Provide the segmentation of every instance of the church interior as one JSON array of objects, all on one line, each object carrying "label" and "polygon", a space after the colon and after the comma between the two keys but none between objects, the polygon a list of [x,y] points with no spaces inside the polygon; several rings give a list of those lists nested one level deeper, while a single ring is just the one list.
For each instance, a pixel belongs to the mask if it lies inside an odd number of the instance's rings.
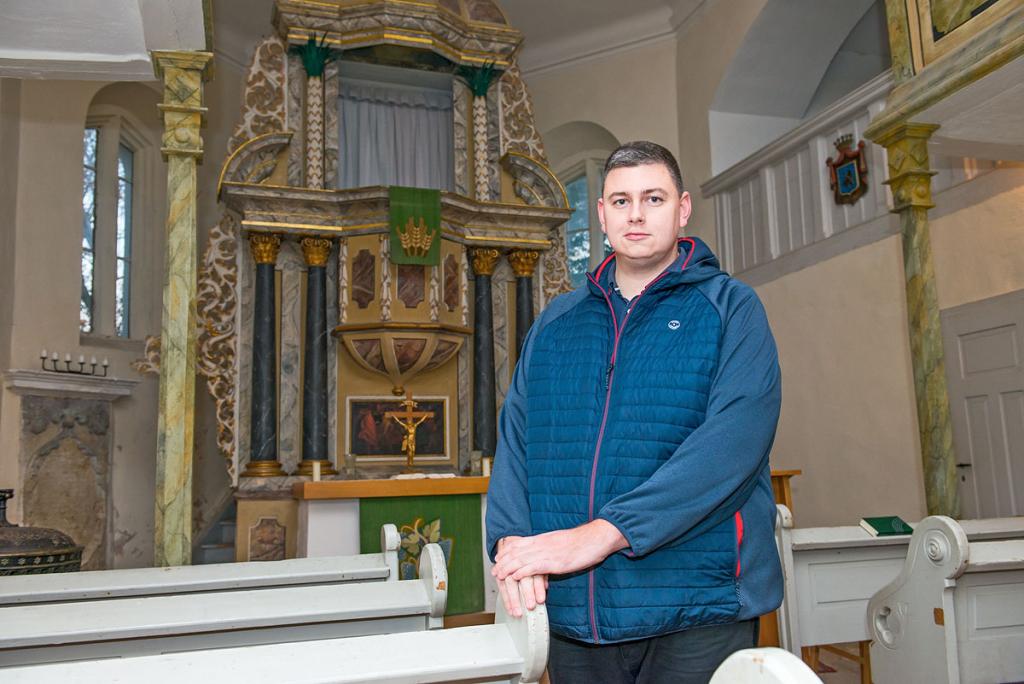
[{"label": "church interior", "polygon": [[[779,347],[784,399],[770,461],[787,598],[777,613],[762,618],[761,643],[796,653],[824,682],[1024,681],[1024,0],[288,0],[0,0],[0,491],[0,530],[43,530],[53,546],[36,556],[0,535],[0,612],[28,610],[34,599],[15,596],[14,575],[246,564],[384,553],[393,580],[414,581],[440,562],[450,578],[445,605],[424,624],[455,629],[492,622],[499,606],[481,531],[501,409],[528,327],[555,297],[579,287],[610,252],[597,215],[605,158],[623,142],[651,139],[677,155],[694,210],[684,234],[704,240],[730,274],[756,289]],[[913,536],[871,537],[859,525],[871,516],[898,516],[918,529]],[[921,565],[941,567],[959,558],[933,597]],[[0,677],[7,655],[30,650],[0,628]]]}]

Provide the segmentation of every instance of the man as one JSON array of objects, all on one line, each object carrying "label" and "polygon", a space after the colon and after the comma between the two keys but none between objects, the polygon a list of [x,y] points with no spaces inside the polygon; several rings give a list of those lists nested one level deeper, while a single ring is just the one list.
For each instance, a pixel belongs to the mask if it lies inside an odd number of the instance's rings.
[{"label": "man", "polygon": [[757,645],[757,617],[778,607],[782,596],[781,568],[774,544],[775,512],[768,459],[780,409],[780,379],[775,345],[762,307],[753,290],[725,274],[703,241],[677,236],[690,217],[691,203],[673,155],[650,141],[623,144],[607,159],[603,193],[597,206],[602,228],[615,252],[590,276],[586,286],[552,301],[530,330],[502,410],[499,441],[488,495],[487,542],[503,601],[512,614],[520,614],[519,592],[528,610],[546,602],[552,635],[549,670],[554,682],[705,682],[731,652]]}]

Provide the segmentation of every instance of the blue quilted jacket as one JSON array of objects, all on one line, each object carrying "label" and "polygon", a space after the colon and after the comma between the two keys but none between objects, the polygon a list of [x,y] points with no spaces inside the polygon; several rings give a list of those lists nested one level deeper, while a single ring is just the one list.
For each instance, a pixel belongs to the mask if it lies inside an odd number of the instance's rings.
[{"label": "blue quilted jacket", "polygon": [[591,275],[586,286],[553,300],[530,329],[501,413],[499,441],[489,488],[486,522],[488,549],[493,560],[499,538],[575,527],[600,517],[619,528],[630,545],[589,570],[550,578],[547,603],[552,632],[591,643],[619,642],[754,617],[778,608],[782,597],[781,569],[774,542],[775,512],[768,461],[780,409],[780,377],[775,346],[763,308],[753,290],[721,271],[713,254],[700,239],[682,238],[679,259],[640,294],[621,321],[616,314],[608,277],[614,268],[614,254]]}]

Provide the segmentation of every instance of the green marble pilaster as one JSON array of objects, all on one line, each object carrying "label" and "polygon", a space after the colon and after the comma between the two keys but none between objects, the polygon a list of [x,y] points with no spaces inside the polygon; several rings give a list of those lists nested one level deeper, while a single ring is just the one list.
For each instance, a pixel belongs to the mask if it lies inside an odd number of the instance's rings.
[{"label": "green marble pilaster", "polygon": [[168,165],[168,213],[166,227],[166,269],[163,296],[155,505],[155,566],[191,564],[192,486],[196,336],[196,285],[197,263],[196,196],[196,166],[202,157],[201,123],[205,109],[202,105],[203,80],[212,61],[212,54],[200,52],[153,51],[152,56],[157,76],[164,80],[164,99],[160,105],[165,127],[162,143],[162,153]]},{"label": "green marble pilaster", "polygon": [[936,173],[930,170],[927,142],[938,126],[904,123],[891,128],[875,141],[887,148],[889,165],[889,183],[894,197],[894,211],[900,215],[901,220],[909,330],[926,498],[928,513],[959,517],[959,505],[949,399],[946,379],[943,346],[927,209],[932,208],[931,177]]},{"label": "green marble pilaster", "polygon": [[894,81],[897,85],[906,81],[914,76],[914,67],[909,33],[910,29],[907,8],[907,0],[885,0],[888,33],[890,45],[891,61],[891,68]]}]

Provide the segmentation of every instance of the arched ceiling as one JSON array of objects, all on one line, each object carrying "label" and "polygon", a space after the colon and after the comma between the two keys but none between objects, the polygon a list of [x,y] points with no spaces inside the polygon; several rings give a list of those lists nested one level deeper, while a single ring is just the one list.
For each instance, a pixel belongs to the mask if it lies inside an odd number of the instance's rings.
[{"label": "arched ceiling", "polygon": [[202,50],[207,48],[204,15],[204,0],[35,0],[31,2],[8,0],[2,4],[3,19],[0,23],[0,76],[18,78],[53,78],[103,80],[151,80],[155,79],[148,50]]},{"label": "arched ceiling", "polygon": [[823,76],[849,32],[872,6],[874,0],[770,0],[747,33],[742,46],[731,63],[719,87],[712,107],[714,111],[795,119],[802,118]]}]

